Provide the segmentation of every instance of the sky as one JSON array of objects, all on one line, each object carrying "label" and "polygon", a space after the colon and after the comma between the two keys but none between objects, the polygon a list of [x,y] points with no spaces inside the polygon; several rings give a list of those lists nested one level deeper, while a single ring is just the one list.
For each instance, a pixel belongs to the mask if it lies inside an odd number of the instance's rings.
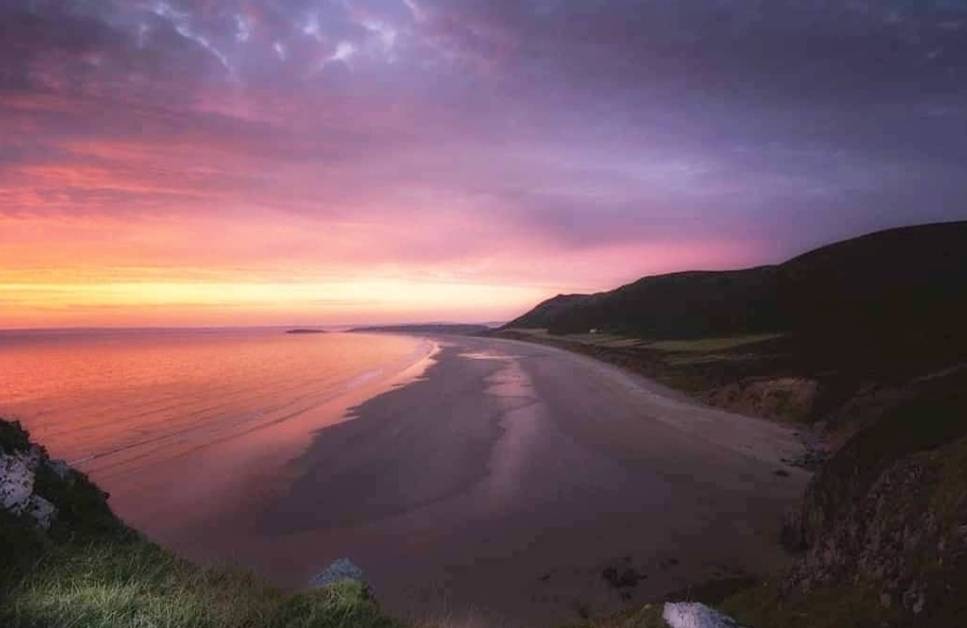
[{"label": "sky", "polygon": [[720,269],[776,262],[824,243],[898,225],[967,218],[967,2],[951,0],[75,0],[0,0],[0,328],[84,326],[322,324],[505,320],[558,293],[605,290],[647,274],[699,268]]}]

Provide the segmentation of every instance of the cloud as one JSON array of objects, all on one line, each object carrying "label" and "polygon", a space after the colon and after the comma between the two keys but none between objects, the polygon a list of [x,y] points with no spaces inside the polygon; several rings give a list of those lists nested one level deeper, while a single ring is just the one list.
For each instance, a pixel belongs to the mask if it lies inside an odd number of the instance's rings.
[{"label": "cloud", "polygon": [[[551,291],[604,288],[635,275],[692,264],[708,267],[774,261],[810,245],[896,224],[967,217],[967,141],[959,131],[967,122],[967,15],[961,3],[744,1],[605,0],[350,0],[102,1],[11,0],[0,5],[0,221],[26,241],[16,255],[31,260],[31,272],[64,273],[73,259],[94,258],[108,276],[114,268],[219,268],[240,276],[344,272],[535,286]],[[96,239],[85,223],[125,234],[119,241]]]}]

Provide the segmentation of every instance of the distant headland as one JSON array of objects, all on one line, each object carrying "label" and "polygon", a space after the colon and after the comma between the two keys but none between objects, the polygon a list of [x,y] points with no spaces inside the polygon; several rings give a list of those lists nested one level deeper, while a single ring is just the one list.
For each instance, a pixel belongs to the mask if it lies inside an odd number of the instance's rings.
[{"label": "distant headland", "polygon": [[424,323],[426,324],[411,324],[376,326],[367,326],[350,329],[349,332],[385,332],[408,333],[433,333],[457,335],[477,335],[492,331],[493,327],[481,324]]}]

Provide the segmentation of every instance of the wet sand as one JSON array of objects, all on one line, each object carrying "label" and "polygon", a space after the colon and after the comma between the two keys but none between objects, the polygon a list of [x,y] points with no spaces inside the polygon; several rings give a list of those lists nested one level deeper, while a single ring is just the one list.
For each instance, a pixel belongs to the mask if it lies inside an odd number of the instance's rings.
[{"label": "wet sand", "polygon": [[[579,611],[606,612],[711,578],[773,570],[788,560],[778,545],[780,514],[798,498],[809,475],[782,463],[802,450],[791,429],[698,405],[680,394],[606,364],[549,347],[498,339],[437,337],[441,349],[422,379],[367,401],[353,410],[354,419],[318,431],[308,451],[289,465],[287,486],[261,502],[255,522],[266,551],[260,570],[283,584],[299,586],[331,560],[346,556],[364,568],[380,602],[389,612],[417,617],[473,614],[509,625],[547,625],[576,617]],[[635,586],[617,591],[602,578],[603,569],[631,567],[645,577]]]}]

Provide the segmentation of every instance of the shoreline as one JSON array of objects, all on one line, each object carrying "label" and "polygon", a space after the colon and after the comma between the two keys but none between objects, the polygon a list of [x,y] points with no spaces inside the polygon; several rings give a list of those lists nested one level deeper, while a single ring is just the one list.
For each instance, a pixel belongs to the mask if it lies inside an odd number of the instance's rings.
[{"label": "shoreline", "polygon": [[718,398],[700,390],[691,390],[685,387],[675,387],[675,377],[656,371],[653,365],[649,367],[640,362],[604,347],[568,339],[544,335],[535,335],[512,329],[508,330],[497,330],[485,337],[552,348],[614,368],[648,387],[654,388],[664,395],[688,402],[701,407],[789,428],[794,431],[801,446],[801,451],[780,461],[813,473],[817,471],[845,437],[828,433],[813,423],[805,422],[798,417],[767,416],[749,413],[734,404],[724,403]]},{"label": "shoreline", "polygon": [[[701,583],[766,573],[789,561],[778,542],[781,512],[797,501],[808,474],[782,462],[799,446],[790,429],[704,407],[684,394],[620,368],[567,350],[507,339],[417,334],[420,355],[375,379],[347,380],[348,391],[309,411],[205,446],[206,456],[177,455],[109,486],[116,512],[146,536],[198,564],[234,563],[285,589],[300,590],[329,563],[345,557],[361,567],[387,612],[401,618],[469,615],[505,626],[557,625],[586,615],[607,615]],[[287,337],[297,349],[303,341]]]},{"label": "shoreline", "polygon": [[[545,625],[577,618],[585,607],[595,614],[617,611],[710,580],[763,574],[789,562],[778,541],[782,512],[798,500],[809,474],[782,462],[800,446],[791,429],[770,422],[709,409],[682,394],[608,364],[559,349],[500,339],[431,336],[442,348],[423,378],[370,399],[353,410],[354,419],[318,432],[311,447],[290,468],[293,479],[287,491],[260,515],[259,530],[278,541],[276,554],[290,556],[264,568],[274,579],[294,588],[331,560],[346,556],[363,568],[388,612],[412,617],[473,611],[509,625]],[[605,575],[609,569],[638,574],[634,586],[612,586]],[[310,545],[319,554],[311,561],[291,558]]]},{"label": "shoreline", "polygon": [[[218,447],[218,455],[201,467],[187,462],[151,467],[162,488],[178,492],[177,500],[162,499],[149,510],[118,513],[146,536],[202,566],[228,562],[251,570],[267,583],[295,592],[304,590],[311,578],[339,557],[361,566],[382,607],[392,616],[419,624],[439,618],[508,626],[554,626],[592,616],[607,616],[712,581],[737,580],[767,573],[790,562],[779,543],[780,514],[797,500],[809,474],[783,464],[785,454],[799,445],[790,430],[775,424],[706,408],[679,392],[609,364],[561,349],[505,339],[420,335],[428,350],[419,359],[384,377],[352,388],[358,403],[340,411],[340,421],[311,425],[313,416],[281,422],[282,432],[255,430]],[[301,443],[296,456],[285,440]]]},{"label": "shoreline", "polygon": [[[221,388],[196,393],[190,399],[195,405],[225,408],[223,420],[193,422],[188,414],[177,416],[179,424],[156,421],[143,432],[135,421],[116,421],[125,431],[115,430],[121,445],[105,440],[84,451],[78,447],[79,441],[66,443],[81,456],[71,455],[61,442],[43,438],[44,429],[37,429],[39,439],[58,457],[65,458],[111,494],[111,508],[130,525],[182,557],[205,564],[230,562],[258,571],[258,559],[249,555],[252,512],[287,484],[289,462],[299,456],[319,429],[351,419],[352,407],[420,378],[433,362],[439,347],[430,339],[380,337],[367,353],[380,352],[384,346],[393,349],[372,363],[360,360],[331,378],[320,363],[320,373],[304,369],[276,381],[285,385],[277,394],[269,384],[253,390],[262,405],[250,408],[231,402]],[[241,335],[247,342],[260,343],[265,339],[284,349],[283,356],[298,356],[302,365],[313,365],[313,356],[327,357],[315,347],[339,340],[340,333],[301,337],[272,331]],[[96,426],[109,425],[112,414],[93,412],[60,413],[66,420],[85,420]],[[356,348],[358,335],[345,336],[355,342],[336,346]],[[304,391],[297,395],[290,392],[293,380]],[[23,422],[29,428],[49,418]],[[175,398],[156,407],[165,407],[182,401]],[[132,408],[131,414],[155,409]],[[243,395],[250,392],[235,386]],[[75,429],[87,429],[83,422]],[[216,415],[212,410],[204,418]]]},{"label": "shoreline", "polygon": [[[545,347],[582,360],[599,368],[611,370],[628,380],[629,386],[638,387],[653,400],[666,400],[708,412],[710,420],[694,421],[695,417],[682,416],[679,412],[673,417],[658,414],[654,418],[714,444],[733,449],[740,453],[751,454],[765,461],[783,465],[796,458],[785,457],[803,453],[811,447],[811,440],[808,436],[809,426],[792,424],[765,417],[745,414],[723,406],[710,404],[706,400],[687,391],[662,382],[632,367],[604,358],[597,354],[578,350],[565,343],[559,345],[549,342],[511,337],[495,336],[492,338],[508,342]],[[788,442],[781,446],[767,437],[758,441],[759,449],[750,448],[741,428],[756,424],[774,437]],[[782,437],[790,432],[794,434],[794,444]]]}]

